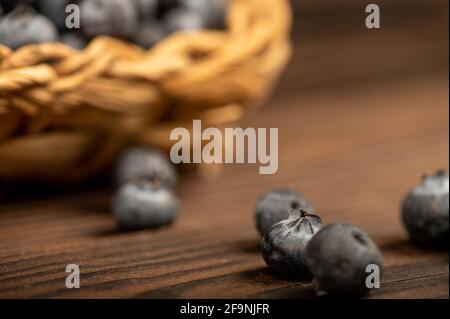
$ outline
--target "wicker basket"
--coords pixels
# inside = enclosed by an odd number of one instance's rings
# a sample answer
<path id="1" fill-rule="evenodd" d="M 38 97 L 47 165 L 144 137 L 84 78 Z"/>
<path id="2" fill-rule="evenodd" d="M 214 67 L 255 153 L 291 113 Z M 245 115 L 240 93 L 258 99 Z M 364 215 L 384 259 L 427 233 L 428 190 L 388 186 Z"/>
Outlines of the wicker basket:
<path id="1" fill-rule="evenodd" d="M 36 178 L 68 181 L 82 179 L 94 173 L 109 163 L 126 144 L 146 144 L 166 150 L 170 147 L 169 132 L 174 127 L 191 127 L 193 118 L 200 119 L 208 125 L 218 126 L 238 120 L 246 109 L 258 104 L 268 96 L 291 54 L 289 39 L 291 16 L 288 0 L 232 0 L 228 10 L 226 31 L 203 31 L 192 33 L 176 33 L 148 51 L 113 38 L 98 37 L 83 51 L 75 51 L 60 43 L 52 43 L 26 46 L 13 52 L 0 44 L 0 178 Z"/>

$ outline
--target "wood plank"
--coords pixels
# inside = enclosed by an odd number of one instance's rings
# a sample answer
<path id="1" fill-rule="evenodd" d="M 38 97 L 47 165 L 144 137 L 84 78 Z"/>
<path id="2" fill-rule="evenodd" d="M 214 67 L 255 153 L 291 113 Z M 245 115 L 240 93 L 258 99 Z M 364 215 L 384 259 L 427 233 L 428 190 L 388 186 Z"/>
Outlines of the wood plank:
<path id="1" fill-rule="evenodd" d="M 273 176 L 260 176 L 255 165 L 226 166 L 220 176 L 208 179 L 186 176 L 177 190 L 182 202 L 182 213 L 175 225 L 154 231 L 120 233 L 110 213 L 111 191 L 102 189 L 29 201 L 0 204 L 0 297 L 100 298 L 113 297 L 159 298 L 164 297 L 187 298 L 314 298 L 315 294 L 310 283 L 283 280 L 269 273 L 259 253 L 259 240 L 253 223 L 253 207 L 260 194 L 272 187 L 283 186 L 300 190 L 309 197 L 326 222 L 343 221 L 353 223 L 368 233 L 382 249 L 386 265 L 381 289 L 369 296 L 375 298 L 448 298 L 448 252 L 423 251 L 409 244 L 399 219 L 399 201 L 408 189 L 417 182 L 422 173 L 430 173 L 439 168 L 449 168 L 448 78 L 445 74 L 391 83 L 383 83 L 344 89 L 329 88 L 321 90 L 321 94 L 309 92 L 277 96 L 268 106 L 243 119 L 242 127 L 280 127 L 280 171 Z M 68 291 L 65 287 L 65 266 L 71 262 L 81 266 L 81 289 Z"/>

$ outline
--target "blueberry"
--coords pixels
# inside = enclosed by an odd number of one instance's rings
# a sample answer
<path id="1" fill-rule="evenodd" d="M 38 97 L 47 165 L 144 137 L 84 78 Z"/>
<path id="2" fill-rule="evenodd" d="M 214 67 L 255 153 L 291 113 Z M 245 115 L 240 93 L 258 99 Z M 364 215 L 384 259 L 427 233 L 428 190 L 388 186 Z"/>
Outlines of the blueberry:
<path id="1" fill-rule="evenodd" d="M 292 208 L 301 208 L 307 211 L 313 212 L 314 210 L 304 196 L 296 192 L 286 189 L 275 189 L 263 195 L 259 200 L 256 206 L 255 215 L 256 225 L 260 235 L 263 235 L 269 231 L 273 225 L 283 220 L 287 219 Z"/>
<path id="2" fill-rule="evenodd" d="M 177 200 L 171 191 L 161 186 L 157 180 L 149 180 L 141 179 L 123 185 L 119 190 L 113 202 L 113 212 L 121 227 L 127 230 L 135 230 L 160 227 L 172 223 L 178 214 L 179 204 Z"/>
<path id="3" fill-rule="evenodd" d="M 138 11 L 141 17 L 145 19 L 148 18 L 152 17 L 156 17 L 158 10 L 158 0 L 135 0 L 137 4 Z"/>
<path id="4" fill-rule="evenodd" d="M 145 48 L 150 48 L 156 44 L 168 35 L 167 31 L 162 24 L 155 20 L 148 19 L 142 23 L 138 32 L 134 40 L 134 42 L 141 46 Z"/>
<path id="5" fill-rule="evenodd" d="M 402 206 L 402 219 L 412 241 L 417 244 L 431 248 L 444 248 L 448 247 L 449 231 L 449 175 L 444 171 L 439 171 L 433 176 L 424 176 L 421 184 L 412 190 L 403 201 Z"/>
<path id="6" fill-rule="evenodd" d="M 310 277 L 310 272 L 306 263 L 305 256 L 306 247 L 309 241 L 322 226 L 322 222 L 319 216 L 310 214 L 300 209 L 293 209 L 288 219 L 274 225 L 269 233 L 264 236 L 262 240 L 262 251 L 263 257 L 270 269 L 276 273 L 289 278 L 305 279 Z"/>
<path id="7" fill-rule="evenodd" d="M 314 278 L 314 283 L 319 294 L 326 294 L 338 296 L 362 296 L 366 294 L 369 289 L 366 284 L 366 279 L 370 272 L 366 272 L 367 265 L 378 265 L 381 274 L 383 266 L 383 258 L 378 248 L 367 235 L 355 227 L 347 224 L 338 223 L 326 226 L 319 231 L 310 241 L 306 250 L 306 260 L 310 270 Z"/>
<path id="8" fill-rule="evenodd" d="M 61 30 L 64 30 L 66 27 L 66 20 L 68 13 L 66 13 L 66 7 L 70 4 L 78 4 L 80 0 L 38 0 L 38 8 L 40 12 L 52 20 L 55 25 Z"/>
<path id="9" fill-rule="evenodd" d="M 228 0 L 181 0 L 181 5 L 197 12 L 202 16 L 205 21 L 205 28 L 222 28 L 224 24 L 226 10 L 228 4 Z"/>
<path id="10" fill-rule="evenodd" d="M 218 29 L 223 29 L 225 25 L 225 20 L 228 7 L 229 3 L 229 0 L 214 0 L 209 2 L 210 4 L 210 12 L 208 15 L 208 26 L 209 28 Z"/>
<path id="11" fill-rule="evenodd" d="M 17 7 L 17 8 L 5 16 L 0 19 L 0 43 L 5 45 L 13 49 L 16 49 L 28 44 L 36 44 L 55 41 L 58 41 L 58 33 L 56 28 L 48 18 L 36 13 L 33 9 L 26 7 Z"/>
<path id="12" fill-rule="evenodd" d="M 167 27 L 170 33 L 178 31 L 194 31 L 204 29 L 207 25 L 206 21 L 200 12 L 187 8 L 180 7 L 171 11 L 165 16 L 164 20 Z"/>
<path id="13" fill-rule="evenodd" d="M 141 147 L 135 147 L 125 151 L 120 157 L 116 165 L 115 181 L 118 186 L 130 181 L 142 178 L 146 178 L 150 179 L 155 178 L 159 179 L 164 187 L 173 187 L 176 183 L 178 178 L 175 170 L 172 164 L 166 156 L 161 152 L 152 149 Z"/>
<path id="14" fill-rule="evenodd" d="M 178 0 L 159 0 L 158 3 L 158 17 L 164 16 L 165 15 L 170 11 L 178 7 L 180 1 Z"/>
<path id="15" fill-rule="evenodd" d="M 133 35 L 137 32 L 139 20 L 137 7 L 135 1 L 113 0 L 83 0 L 80 5 L 81 25 L 82 29 L 88 37 L 94 37 L 104 35 L 128 39 L 131 39 Z"/>
<path id="16" fill-rule="evenodd" d="M 75 49 L 80 50 L 84 49 L 86 47 L 87 43 L 83 36 L 80 34 L 76 32 L 69 32 L 61 35 L 61 42 Z"/>

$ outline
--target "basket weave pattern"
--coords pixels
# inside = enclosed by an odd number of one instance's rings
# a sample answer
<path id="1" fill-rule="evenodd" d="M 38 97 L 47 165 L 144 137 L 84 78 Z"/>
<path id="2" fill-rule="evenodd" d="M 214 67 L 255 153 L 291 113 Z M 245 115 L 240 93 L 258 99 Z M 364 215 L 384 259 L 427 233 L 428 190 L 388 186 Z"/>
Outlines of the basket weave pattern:
<path id="1" fill-rule="evenodd" d="M 246 109 L 260 103 L 270 92 L 291 54 L 289 35 L 291 23 L 290 7 L 287 0 L 231 0 L 227 16 L 227 31 L 202 31 L 191 33 L 180 32 L 169 37 L 150 50 L 146 51 L 132 44 L 108 37 L 97 37 L 84 51 L 76 51 L 60 43 L 52 43 L 25 46 L 15 51 L 0 45 L 0 178 L 36 178 L 74 180 L 85 178 L 108 163 L 128 143 L 152 145 L 164 149 L 170 148 L 169 133 L 172 128 L 180 126 L 190 127 L 192 119 L 201 119 L 208 125 L 218 126 L 238 120 Z"/>

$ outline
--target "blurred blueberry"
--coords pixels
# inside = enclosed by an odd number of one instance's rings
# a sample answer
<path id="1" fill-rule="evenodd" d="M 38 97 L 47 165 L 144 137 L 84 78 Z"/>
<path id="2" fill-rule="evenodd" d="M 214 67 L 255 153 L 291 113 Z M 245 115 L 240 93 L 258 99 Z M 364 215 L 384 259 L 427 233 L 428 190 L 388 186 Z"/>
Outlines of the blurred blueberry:
<path id="1" fill-rule="evenodd" d="M 0 21 L 0 43 L 14 49 L 16 49 L 28 44 L 36 44 L 50 42 L 58 40 L 58 33 L 56 28 L 51 21 L 44 16 L 37 13 L 32 9 L 28 7 L 24 7 L 20 6 L 8 14 L 2 17 Z"/>
<path id="2" fill-rule="evenodd" d="M 210 15 L 211 17 L 210 24 L 209 26 L 213 28 L 223 28 L 225 25 L 225 17 L 226 19 L 229 4 L 229 0 L 213 0 L 209 3 L 211 3 L 211 11 Z"/>
<path id="3" fill-rule="evenodd" d="M 180 0 L 182 6 L 190 9 L 200 13 L 200 14 L 206 22 L 205 23 L 205 27 L 214 29 L 223 27 L 228 4 L 229 0 Z"/>
<path id="4" fill-rule="evenodd" d="M 115 179 L 116 185 L 121 185 L 130 181 L 144 178 L 145 179 L 152 179 L 156 178 L 159 179 L 162 185 L 168 187 L 172 187 L 175 185 L 178 178 L 175 170 L 172 164 L 166 156 L 162 152 L 143 147 L 135 147 L 125 151 L 120 157 L 116 165 Z"/>
<path id="5" fill-rule="evenodd" d="M 432 176 L 425 176 L 420 184 L 407 194 L 402 204 L 402 219 L 412 241 L 427 248 L 448 248 L 449 240 L 449 176 L 443 169 Z"/>
<path id="6" fill-rule="evenodd" d="M 134 40 L 137 44 L 145 48 L 150 48 L 161 40 L 168 35 L 167 31 L 161 23 L 156 20 L 150 19 L 146 19 L 141 25 L 139 31 L 136 36 Z"/>
<path id="7" fill-rule="evenodd" d="M 179 208 L 179 204 L 177 200 L 170 190 L 164 188 L 159 185 L 157 180 L 150 181 L 148 180 L 137 180 L 123 185 L 119 190 L 114 200 L 113 207 L 114 214 L 122 228 L 129 230 L 134 230 L 159 227 L 172 223 L 178 214 Z"/>
<path id="8" fill-rule="evenodd" d="M 180 7 L 169 12 L 165 17 L 165 22 L 168 29 L 170 33 L 178 31 L 192 31 L 204 29 L 207 25 L 206 21 L 200 12 L 187 8 Z"/>
<path id="9" fill-rule="evenodd" d="M 66 7 L 70 4 L 78 4 L 80 0 L 37 0 L 38 10 L 43 14 L 52 20 L 57 27 L 61 30 L 63 30 L 66 28 L 65 21 L 68 14 L 66 11 Z"/>
<path id="10" fill-rule="evenodd" d="M 61 42 L 77 50 L 81 50 L 85 48 L 87 44 L 87 42 L 83 36 L 79 33 L 75 32 L 69 32 L 61 35 Z"/>
<path id="11" fill-rule="evenodd" d="M 179 6 L 180 0 L 159 0 L 158 3 L 158 17 L 164 16 L 166 14 L 170 11 Z"/>
<path id="12" fill-rule="evenodd" d="M 158 6 L 159 0 L 135 0 L 137 4 L 138 10 L 140 16 L 145 19 L 149 18 L 156 17 L 158 10 Z"/>
<path id="13" fill-rule="evenodd" d="M 90 37 L 95 37 L 100 35 L 104 35 L 130 39 L 137 33 L 139 23 L 139 19 L 137 7 L 135 1 L 113 0 L 83 0 L 80 6 L 81 22 L 81 26 L 86 35 Z"/>

